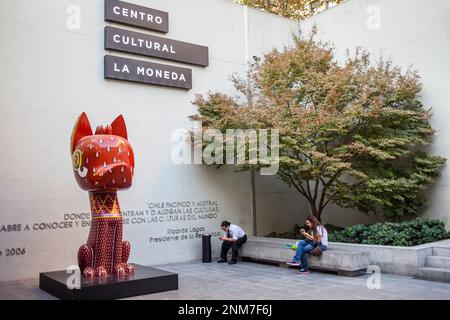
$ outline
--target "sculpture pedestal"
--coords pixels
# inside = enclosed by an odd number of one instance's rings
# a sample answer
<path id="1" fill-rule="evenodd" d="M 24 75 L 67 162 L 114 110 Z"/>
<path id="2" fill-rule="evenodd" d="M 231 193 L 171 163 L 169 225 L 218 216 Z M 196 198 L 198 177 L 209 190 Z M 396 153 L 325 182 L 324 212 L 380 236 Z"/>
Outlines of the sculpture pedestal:
<path id="1" fill-rule="evenodd" d="M 116 276 L 118 275 L 109 275 L 104 278 L 97 278 L 85 279 L 81 276 L 81 288 L 71 290 L 67 288 L 67 280 L 71 275 L 63 271 L 40 273 L 39 288 L 62 300 L 107 300 L 124 298 L 167 291 L 174 290 L 178 290 L 178 274 L 139 265 L 135 265 L 135 275 Z"/>

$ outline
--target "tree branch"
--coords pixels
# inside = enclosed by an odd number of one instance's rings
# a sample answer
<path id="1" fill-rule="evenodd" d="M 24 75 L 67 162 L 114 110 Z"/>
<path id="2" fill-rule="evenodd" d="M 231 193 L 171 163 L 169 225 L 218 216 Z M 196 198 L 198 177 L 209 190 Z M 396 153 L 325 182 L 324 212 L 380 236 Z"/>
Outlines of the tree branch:
<path id="1" fill-rule="evenodd" d="M 313 200 L 313 199 L 312 195 L 309 181 L 306 181 L 307 191 L 308 194 L 310 199 Z"/>
<path id="2" fill-rule="evenodd" d="M 316 202 L 318 194 L 318 190 L 320 181 L 319 182 L 319 177 L 317 177 L 315 181 L 314 195 L 313 199 L 315 203 Z"/>
<path id="3" fill-rule="evenodd" d="M 306 192 L 303 187 L 302 185 L 298 186 L 294 180 L 291 175 L 281 169 L 279 169 L 279 171 L 289 178 L 293 186 L 304 196 L 309 199 L 309 198 Z"/>

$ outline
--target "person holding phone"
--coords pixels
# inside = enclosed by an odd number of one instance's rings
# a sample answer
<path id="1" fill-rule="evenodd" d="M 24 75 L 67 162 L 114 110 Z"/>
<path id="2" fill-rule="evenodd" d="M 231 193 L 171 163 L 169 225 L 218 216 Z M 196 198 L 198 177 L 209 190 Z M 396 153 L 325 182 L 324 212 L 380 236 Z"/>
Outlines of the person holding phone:
<path id="1" fill-rule="evenodd" d="M 232 249 L 232 260 L 228 264 L 232 265 L 237 263 L 238 249 L 247 241 L 247 237 L 245 232 L 242 228 L 227 221 L 223 221 L 221 224 L 221 228 L 224 232 L 224 236 L 219 237 L 219 240 L 223 241 L 222 245 L 221 254 L 221 258 L 216 262 L 223 263 L 227 262 L 227 254 L 230 248 Z"/>
<path id="2" fill-rule="evenodd" d="M 300 232 L 306 239 L 298 242 L 297 247 L 296 254 L 293 258 L 292 261 L 287 263 L 288 265 L 295 266 L 299 266 L 298 274 L 309 274 L 307 255 L 316 248 L 319 247 L 323 251 L 327 250 L 328 244 L 328 233 L 324 226 L 320 222 L 316 217 L 311 215 L 306 218 L 305 223 L 307 227 L 311 230 L 311 234 L 302 229 L 301 228 Z"/>

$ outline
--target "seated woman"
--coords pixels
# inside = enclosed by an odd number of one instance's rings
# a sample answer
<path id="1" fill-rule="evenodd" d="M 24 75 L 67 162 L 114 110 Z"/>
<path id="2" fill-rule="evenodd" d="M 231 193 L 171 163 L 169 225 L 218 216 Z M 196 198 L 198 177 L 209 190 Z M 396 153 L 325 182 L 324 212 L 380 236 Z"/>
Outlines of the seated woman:
<path id="1" fill-rule="evenodd" d="M 305 223 L 312 232 L 312 234 L 307 233 L 303 228 L 300 232 L 306 239 L 298 242 L 296 254 L 293 258 L 292 262 L 288 262 L 287 264 L 293 266 L 299 266 L 299 274 L 309 274 L 307 255 L 316 247 L 320 246 L 321 250 L 324 251 L 327 249 L 328 243 L 328 234 L 325 228 L 316 217 L 311 215 L 306 218 Z"/>

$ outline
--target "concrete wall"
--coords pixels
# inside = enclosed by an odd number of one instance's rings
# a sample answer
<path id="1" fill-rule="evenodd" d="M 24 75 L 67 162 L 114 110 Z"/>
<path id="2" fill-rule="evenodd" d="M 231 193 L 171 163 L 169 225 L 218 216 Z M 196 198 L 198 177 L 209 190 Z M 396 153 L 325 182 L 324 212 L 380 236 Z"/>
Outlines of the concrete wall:
<path id="1" fill-rule="evenodd" d="M 146 58 L 104 51 L 103 29 L 105 25 L 114 25 L 103 21 L 103 0 L 0 0 L 0 131 L 3 143 L 0 153 L 0 202 L 2 206 L 0 218 L 0 281 L 37 276 L 38 272 L 63 268 L 76 263 L 76 252 L 87 236 L 88 227 L 81 227 L 86 219 L 65 220 L 67 214 L 89 213 L 88 195 L 78 188 L 73 177 L 69 148 L 70 135 L 75 121 L 81 112 L 86 111 L 93 125 L 106 124 L 122 112 L 127 122 L 130 141 L 136 153 L 136 175 L 132 189 L 118 194 L 124 211 L 146 212 L 150 203 L 211 200 L 217 201 L 219 212 L 214 218 L 160 223 L 129 223 L 124 226 L 125 238 L 132 241 L 131 261 L 148 265 L 196 259 L 200 257 L 200 240 L 196 239 L 150 244 L 150 237 L 166 236 L 169 229 L 202 227 L 207 232 L 219 232 L 219 221 L 226 219 L 241 225 L 251 234 L 250 183 L 249 173 L 234 173 L 230 166 L 219 170 L 193 165 L 174 165 L 170 159 L 172 147 L 171 134 L 177 128 L 191 128 L 192 124 L 186 117 L 196 112 L 191 103 L 196 93 L 205 93 L 210 90 L 233 94 L 234 90 L 227 78 L 233 73 L 245 73 L 247 61 L 275 47 L 281 48 L 291 43 L 291 34 L 300 30 L 304 36 L 316 22 L 319 29 L 318 37 L 335 43 L 339 59 L 343 59 L 346 50 L 361 45 L 377 56 L 391 57 L 395 63 L 404 67 L 414 64 L 421 74 L 424 82 L 423 102 L 434 109 L 433 125 L 439 130 L 431 151 L 449 157 L 450 145 L 446 138 L 449 128 L 446 123 L 450 115 L 450 94 L 447 87 L 450 63 L 449 19 L 450 1 L 434 0 L 431 6 L 427 0 L 351 0 L 299 24 L 295 22 L 221 0 L 128 0 L 135 3 L 170 12 L 170 32 L 165 37 L 209 46 L 210 64 L 209 68 L 193 67 L 193 90 L 186 91 L 113 81 L 103 80 L 103 57 L 105 53 L 152 61 Z M 290 230 L 309 213 L 309 208 L 299 194 L 274 177 L 256 176 L 258 235 Z M 450 171 L 446 168 L 430 194 L 432 200 L 425 215 L 440 218 L 450 224 L 449 213 L 445 210 L 450 204 L 448 198 Z M 330 207 L 325 214 L 324 221 L 339 225 L 373 222 L 377 219 L 346 210 Z M 81 30 L 68 30 L 66 9 L 72 4 L 81 8 Z M 33 230 L 33 226 L 54 222 L 71 222 L 73 227 L 48 230 Z M 373 22 L 379 9 L 380 28 L 371 29 Z M 22 231 L 1 231 L 3 226 L 12 228 L 20 223 Z M 219 241 L 213 240 L 214 254 L 218 252 Z M 162 62 L 170 65 L 187 66 L 179 63 Z"/>
<path id="2" fill-rule="evenodd" d="M 308 35 L 312 26 L 316 24 L 318 28 L 317 38 L 334 43 L 339 61 L 343 61 L 348 48 L 351 52 L 358 46 L 365 48 L 372 54 L 374 59 L 381 57 L 391 58 L 393 62 L 404 70 L 410 66 L 416 69 L 421 75 L 423 84 L 422 101 L 426 107 L 431 107 L 433 111 L 432 125 L 437 130 L 436 139 L 428 149 L 433 153 L 450 158 L 450 127 L 448 123 L 450 119 L 450 94 L 448 78 L 450 74 L 450 23 L 450 1 L 446 0 L 349 0 L 342 4 L 326 11 L 300 23 L 301 34 Z M 444 169 L 441 176 L 427 194 L 430 200 L 424 216 L 442 219 L 450 228 L 450 213 L 448 209 L 450 205 L 450 168 L 448 164 Z M 377 219 L 358 214 L 352 211 L 330 207 L 326 210 L 324 218 L 326 222 L 344 226 L 358 222 L 368 223 Z"/>
<path id="3" fill-rule="evenodd" d="M 382 273 L 410 276 L 415 276 L 419 274 L 421 268 L 425 266 L 427 258 L 433 255 L 438 247 L 445 251 L 445 246 L 443 242 L 437 242 L 411 247 L 402 247 L 375 245 L 353 244 L 334 242 L 330 242 L 327 251 L 320 258 L 308 257 L 311 267 L 318 267 L 327 268 L 332 270 L 351 271 L 361 270 L 370 267 L 378 267 Z M 286 243 L 295 244 L 299 240 L 261 237 L 250 237 L 246 245 L 243 246 L 241 253 L 243 257 L 274 262 L 287 261 L 293 256 L 293 251 L 284 247 Z"/>
<path id="4" fill-rule="evenodd" d="M 339 243 L 330 243 L 330 249 L 349 250 L 349 251 L 360 250 L 368 253 L 369 257 L 370 265 L 379 267 L 382 273 L 410 276 L 414 276 L 418 275 L 419 269 L 425 266 L 425 262 L 427 257 L 431 256 L 433 252 L 433 248 L 431 244 L 409 247 L 398 247 L 392 246 L 370 245 Z"/>
<path id="5" fill-rule="evenodd" d="M 76 263 L 77 250 L 86 240 L 89 228 L 80 226 L 84 219 L 65 220 L 67 214 L 89 212 L 88 194 L 78 188 L 73 177 L 69 145 L 72 128 L 81 112 L 86 111 L 93 126 L 110 123 L 118 114 L 123 114 L 127 123 L 130 142 L 134 148 L 136 157 L 136 174 L 132 189 L 118 193 L 122 209 L 146 212 L 149 203 L 210 200 L 218 202 L 219 214 L 213 219 L 159 223 L 131 223 L 124 226 L 124 237 L 132 242 L 131 262 L 152 265 L 200 258 L 200 239 L 151 244 L 148 238 L 168 235 L 166 230 L 186 227 L 204 227 L 206 232 L 218 232 L 220 220 L 227 219 L 241 225 L 251 234 L 250 181 L 248 173 L 234 173 L 232 168 L 217 169 L 191 165 L 174 165 L 170 159 L 172 146 L 171 135 L 176 128 L 192 128 L 192 123 L 186 118 L 196 111 L 192 104 L 195 94 L 215 90 L 233 94 L 234 90 L 227 78 L 234 72 L 245 73 L 248 58 L 276 47 L 288 46 L 292 33 L 298 32 L 298 24 L 292 21 L 246 8 L 223 0 L 136 0 L 128 1 L 170 12 L 170 32 L 165 37 L 208 46 L 210 50 L 210 64 L 209 68 L 193 67 L 193 90 L 185 91 L 103 79 L 103 57 L 106 53 L 122 56 L 132 55 L 105 52 L 103 35 L 105 23 L 103 0 L 0 0 L 0 131 L 3 143 L 0 152 L 0 227 L 21 224 L 22 231 L 0 231 L 0 281 L 38 276 L 38 272 L 61 269 Z M 262 216 L 277 212 L 277 219 L 265 220 L 271 224 L 263 233 L 273 229 L 284 230 L 291 228 L 290 211 L 277 209 L 282 206 L 295 207 L 300 204 L 297 195 L 271 176 L 259 190 L 258 199 L 263 199 L 259 211 Z M 67 29 L 67 9 L 71 4 L 81 8 L 81 30 Z M 34 231 L 32 226 L 61 221 L 72 222 L 72 228 Z M 220 241 L 213 240 L 216 255 Z M 167 64 L 185 66 L 177 63 L 163 62 Z M 154 60 L 135 56 L 142 60 Z M 28 224 L 31 230 L 24 230 Z"/>

